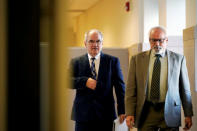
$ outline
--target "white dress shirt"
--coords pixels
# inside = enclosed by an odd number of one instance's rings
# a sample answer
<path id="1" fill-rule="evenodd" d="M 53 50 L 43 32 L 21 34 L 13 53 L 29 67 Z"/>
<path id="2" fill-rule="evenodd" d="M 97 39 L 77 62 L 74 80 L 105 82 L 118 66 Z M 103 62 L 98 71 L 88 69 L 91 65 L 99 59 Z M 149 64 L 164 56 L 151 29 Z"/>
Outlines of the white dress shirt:
<path id="1" fill-rule="evenodd" d="M 100 53 L 98 54 L 94 57 L 95 58 L 94 63 L 95 61 L 95 65 L 97 77 L 98 77 L 98 74 L 100 62 Z M 91 68 L 92 59 L 90 58 L 94 58 L 89 54 L 88 53 L 88 57 L 90 66 Z"/>

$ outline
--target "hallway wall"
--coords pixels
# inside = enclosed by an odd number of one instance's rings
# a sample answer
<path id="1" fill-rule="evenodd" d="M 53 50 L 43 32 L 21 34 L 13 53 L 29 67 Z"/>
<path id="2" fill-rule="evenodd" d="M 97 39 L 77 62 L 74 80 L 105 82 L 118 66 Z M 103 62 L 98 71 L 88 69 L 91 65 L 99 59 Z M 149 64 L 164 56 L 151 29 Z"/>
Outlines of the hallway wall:
<path id="1" fill-rule="evenodd" d="M 184 54 L 186 58 L 187 62 L 188 71 L 190 82 L 190 86 L 192 98 L 193 108 L 194 115 L 192 119 L 193 119 L 193 125 L 191 129 L 191 131 L 196 131 L 197 129 L 197 123 L 196 125 L 197 117 L 196 115 L 197 111 L 197 102 L 196 104 L 197 96 L 197 76 L 196 78 L 197 70 L 196 72 L 197 67 L 197 63 L 196 59 L 197 55 L 197 25 L 189 28 L 186 28 L 183 32 L 184 50 Z"/>
<path id="2" fill-rule="evenodd" d="M 186 0 L 186 27 L 188 28 L 196 25 L 197 23 L 197 0 Z"/>
<path id="3" fill-rule="evenodd" d="M 140 21 L 142 21 L 140 17 L 139 17 L 141 12 L 139 11 L 143 8 L 140 8 L 141 4 L 140 3 L 141 0 L 132 0 L 130 4 L 130 10 L 128 13 L 125 9 L 125 3 L 126 1 L 119 0 L 113 1 L 115 0 L 101 0 L 94 6 L 86 11 L 86 12 L 75 18 L 75 32 L 77 46 L 83 46 L 84 34 L 87 30 L 94 28 L 96 28 L 103 32 L 104 38 L 104 47 L 126 47 L 130 46 L 135 43 L 139 43 L 140 39 L 139 37 L 141 33 L 140 31 L 142 27 Z"/>

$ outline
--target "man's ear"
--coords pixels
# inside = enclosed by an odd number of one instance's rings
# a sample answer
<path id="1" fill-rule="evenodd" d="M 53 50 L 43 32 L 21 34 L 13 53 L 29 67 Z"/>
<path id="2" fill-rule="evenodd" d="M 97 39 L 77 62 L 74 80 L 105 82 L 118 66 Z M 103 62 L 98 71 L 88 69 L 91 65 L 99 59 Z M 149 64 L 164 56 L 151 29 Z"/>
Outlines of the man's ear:
<path id="1" fill-rule="evenodd" d="M 168 42 L 168 36 L 166 39 L 166 42 Z"/>

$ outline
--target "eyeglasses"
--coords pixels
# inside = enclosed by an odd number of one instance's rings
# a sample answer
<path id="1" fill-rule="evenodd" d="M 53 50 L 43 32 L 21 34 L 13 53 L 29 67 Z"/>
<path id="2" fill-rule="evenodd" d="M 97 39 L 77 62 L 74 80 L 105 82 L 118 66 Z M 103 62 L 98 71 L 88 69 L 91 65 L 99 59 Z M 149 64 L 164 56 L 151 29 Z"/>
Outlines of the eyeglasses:
<path id="1" fill-rule="evenodd" d="M 95 43 L 100 44 L 101 44 L 102 41 L 100 40 L 89 40 L 88 43 L 91 44 Z"/>
<path id="2" fill-rule="evenodd" d="M 156 39 L 152 38 L 152 40 L 150 37 L 150 40 L 149 38 L 150 42 L 155 43 L 157 42 L 162 43 L 166 40 L 166 38 L 160 39 Z"/>

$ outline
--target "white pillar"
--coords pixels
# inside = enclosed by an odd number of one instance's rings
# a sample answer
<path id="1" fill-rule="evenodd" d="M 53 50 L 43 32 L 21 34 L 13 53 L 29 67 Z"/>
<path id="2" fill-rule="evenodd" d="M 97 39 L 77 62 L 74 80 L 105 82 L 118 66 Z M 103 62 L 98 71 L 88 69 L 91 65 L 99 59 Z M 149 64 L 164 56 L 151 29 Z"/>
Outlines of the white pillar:
<path id="1" fill-rule="evenodd" d="M 139 14 L 138 18 L 139 24 L 138 30 L 139 28 L 139 43 L 145 42 L 144 41 L 144 0 L 138 0 L 138 13 L 139 11 L 138 16 Z"/>
<path id="2" fill-rule="evenodd" d="M 167 28 L 168 34 L 168 35 L 175 36 L 182 36 L 182 31 L 185 27 L 185 0 L 159 0 L 159 24 Z"/>
<path id="3" fill-rule="evenodd" d="M 167 0 L 167 25 L 168 35 L 175 35 L 182 36 L 182 32 L 184 28 L 185 30 L 185 18 L 186 20 L 185 15 L 185 0 Z"/>
<path id="4" fill-rule="evenodd" d="M 183 54 L 183 44 L 182 37 L 183 29 L 185 29 L 185 9 L 185 0 L 158 0 L 159 2 L 159 25 L 166 27 L 168 34 L 168 40 L 169 38 L 168 45 L 168 49 L 169 49 L 178 53 Z"/>
<path id="5" fill-rule="evenodd" d="M 166 13 L 167 15 L 166 11 L 167 9 L 166 8 L 167 4 L 166 6 L 166 0 L 158 0 L 159 8 L 159 25 L 166 27 L 167 27 L 167 23 L 166 20 L 167 22 L 166 18 L 167 16 Z"/>
<path id="6" fill-rule="evenodd" d="M 158 0 L 144 0 L 144 42 L 147 43 L 149 42 L 149 34 L 148 34 L 150 29 L 154 26 L 160 25 L 159 24 L 159 11 Z"/>
<path id="7" fill-rule="evenodd" d="M 149 30 L 154 26 L 158 26 L 159 24 L 159 11 L 158 0 L 143 0 L 143 5 L 141 11 L 142 9 L 142 15 L 143 19 L 142 24 L 143 33 L 139 35 L 143 37 L 143 40 L 139 42 L 142 43 L 142 51 L 148 50 L 150 49 L 149 40 Z"/>

